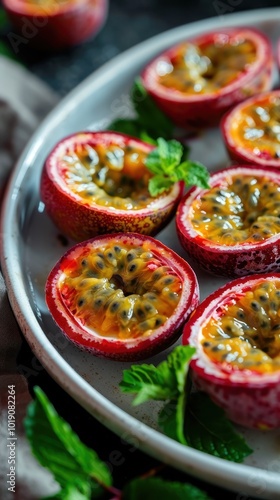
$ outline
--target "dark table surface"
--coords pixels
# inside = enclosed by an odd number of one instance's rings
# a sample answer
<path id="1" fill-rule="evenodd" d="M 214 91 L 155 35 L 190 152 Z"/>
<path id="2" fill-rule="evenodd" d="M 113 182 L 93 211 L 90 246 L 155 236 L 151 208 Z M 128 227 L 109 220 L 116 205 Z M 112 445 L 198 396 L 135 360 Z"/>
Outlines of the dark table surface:
<path id="1" fill-rule="evenodd" d="M 279 6 L 279 0 L 262 1 L 258 0 L 227 0 L 221 1 L 197 0 L 191 3 L 184 0 L 111 0 L 108 18 L 100 33 L 93 39 L 74 48 L 57 53 L 40 53 L 23 46 L 18 55 L 18 59 L 29 68 L 31 72 L 43 80 L 60 95 L 64 96 L 85 78 L 98 68 L 118 54 L 144 40 L 165 30 L 187 23 L 210 17 L 254 9 Z M 52 380 L 46 371 L 42 369 L 36 374 L 36 378 L 28 376 L 28 382 L 31 393 L 34 384 L 39 385 L 43 388 L 59 412 L 70 424 L 84 442 L 95 449 L 103 460 L 110 463 L 110 454 L 115 450 L 119 450 L 125 460 L 112 470 L 115 485 L 121 487 L 130 479 L 142 473 L 159 464 L 159 462 L 137 450 L 132 450 L 120 438 L 105 428 L 82 408 Z M 240 491 L 233 493 L 188 476 L 167 466 L 163 472 L 164 478 L 190 482 L 197 485 L 207 492 L 212 499 L 253 500 L 251 496 L 247 496 Z M 34 356 L 24 340 L 18 359 L 18 363 L 27 367 L 34 364 Z M 1 32 L 4 40 L 5 33 Z"/>
<path id="2" fill-rule="evenodd" d="M 109 14 L 105 25 L 97 37 L 75 48 L 55 54 L 45 54 L 32 52 L 29 46 L 19 45 L 19 57 L 31 71 L 47 83 L 63 97 L 85 78 L 98 68 L 118 54 L 135 45 L 159 33 L 177 26 L 210 17 L 224 16 L 231 13 L 267 7 L 274 7 L 279 6 L 279 0 L 197 0 L 193 1 L 181 0 L 110 0 Z"/>

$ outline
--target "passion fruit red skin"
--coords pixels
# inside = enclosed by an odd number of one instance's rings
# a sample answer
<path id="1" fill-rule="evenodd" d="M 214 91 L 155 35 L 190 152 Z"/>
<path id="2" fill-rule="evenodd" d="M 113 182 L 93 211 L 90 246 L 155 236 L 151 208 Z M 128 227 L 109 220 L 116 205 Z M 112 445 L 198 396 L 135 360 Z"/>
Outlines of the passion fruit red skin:
<path id="1" fill-rule="evenodd" d="M 9 17 L 11 22 L 16 29 L 18 33 L 28 44 L 36 49 L 49 51 L 61 50 L 81 43 L 99 32 L 106 20 L 108 11 L 108 0 L 82 0 L 73 4 L 61 6 L 54 5 L 53 9 L 45 7 L 40 8 L 41 12 L 29 8 L 25 4 L 24 0 L 3 0 L 3 5 Z"/>
<path id="2" fill-rule="evenodd" d="M 176 215 L 176 228 L 178 237 L 182 246 L 191 260 L 196 262 L 204 271 L 217 276 L 232 278 L 258 273 L 278 272 L 280 269 L 280 233 L 260 242 L 252 244 L 237 244 L 230 246 L 216 244 L 199 235 L 190 224 L 184 223 L 186 215 L 189 211 L 192 201 L 204 192 L 201 188 L 192 187 L 184 196 L 179 204 Z M 225 176 L 229 176 L 237 175 L 241 177 L 246 174 L 252 175 L 252 173 L 269 177 L 280 185 L 280 170 L 272 168 L 263 168 L 253 165 L 235 165 L 218 171 L 211 174 L 209 182 L 210 186 L 217 186 Z"/>
<path id="3" fill-rule="evenodd" d="M 155 235 L 168 224 L 175 214 L 184 189 L 184 184 L 180 182 L 175 184 L 172 189 L 172 197 L 166 197 L 166 202 L 160 206 L 148 209 L 138 210 L 112 210 L 101 205 L 80 203 L 78 199 L 71 196 L 69 191 L 62 190 L 55 180 L 52 170 L 59 149 L 65 149 L 72 141 L 94 145 L 115 143 L 138 147 L 143 151 L 148 153 L 155 147 L 139 140 L 123 134 L 105 131 L 107 132 L 82 132 L 78 134 L 74 134 L 64 139 L 55 147 L 48 157 L 43 168 L 40 189 L 42 200 L 45 204 L 47 213 L 64 235 L 76 241 L 82 241 L 98 235 L 119 232 L 134 232 L 151 235 Z"/>
<path id="4" fill-rule="evenodd" d="M 235 370 L 227 371 L 218 363 L 213 362 L 203 353 L 199 339 L 199 333 L 203 324 L 210 318 L 213 312 L 217 313 L 225 298 L 232 299 L 243 290 L 250 290 L 259 280 L 280 280 L 280 273 L 268 273 L 239 278 L 228 283 L 211 294 L 201 302 L 184 326 L 182 337 L 182 344 L 196 347 L 196 353 L 192 359 L 190 365 L 191 376 L 195 387 L 199 390 L 207 393 L 212 400 L 223 409 L 230 420 L 245 427 L 266 430 L 280 427 L 280 370 L 273 373 L 259 373 L 249 370 Z"/>
<path id="5" fill-rule="evenodd" d="M 220 124 L 221 135 L 230 158 L 234 162 L 238 164 L 251 164 L 253 163 L 262 167 L 271 167 L 280 168 L 280 159 L 271 158 L 269 154 L 262 153 L 260 154 L 256 154 L 251 150 L 236 144 L 231 134 L 231 125 L 234 119 L 242 109 L 245 106 L 256 103 L 256 105 L 268 97 L 273 96 L 280 98 L 280 90 L 271 90 L 273 91 L 263 92 L 257 95 L 252 96 L 241 103 L 235 106 L 222 117 Z"/>
<path id="6" fill-rule="evenodd" d="M 264 33 L 252 28 L 242 27 L 244 28 L 235 28 L 207 33 L 192 39 L 186 40 L 194 44 L 211 44 L 219 33 L 227 34 L 231 36 L 242 35 L 247 36 L 256 41 L 258 50 L 256 63 L 250 68 L 243 73 L 232 83 L 214 93 L 193 95 L 187 95 L 177 91 L 159 85 L 156 81 L 156 66 L 159 60 L 163 59 L 168 60 L 175 56 L 182 43 L 170 48 L 157 57 L 146 66 L 141 76 L 144 87 L 154 100 L 160 109 L 177 125 L 183 128 L 190 129 L 198 129 L 206 127 L 217 126 L 221 118 L 231 107 L 244 100 L 250 95 L 271 89 L 274 64 L 273 52 L 271 43 Z"/>
<path id="7" fill-rule="evenodd" d="M 195 273 L 188 263 L 172 250 L 159 241 L 149 236 L 132 233 L 118 233 L 109 235 L 103 235 L 77 244 L 68 250 L 55 265 L 48 276 L 45 290 L 46 302 L 52 316 L 64 335 L 80 349 L 85 350 L 96 356 L 107 358 L 118 361 L 134 361 L 146 359 L 157 354 L 172 345 L 180 337 L 184 325 L 188 318 L 199 302 L 199 286 Z M 124 243 L 133 241 L 139 246 L 148 241 L 150 245 L 150 249 L 158 259 L 172 264 L 173 270 L 182 278 L 183 284 L 182 296 L 172 317 L 162 326 L 154 331 L 152 335 L 128 340 L 111 339 L 95 335 L 88 335 L 69 312 L 57 293 L 57 282 L 62 272 L 63 263 L 72 258 L 73 253 L 84 249 L 88 246 L 97 247 L 105 242 L 111 241 L 117 245 L 120 241 Z"/>

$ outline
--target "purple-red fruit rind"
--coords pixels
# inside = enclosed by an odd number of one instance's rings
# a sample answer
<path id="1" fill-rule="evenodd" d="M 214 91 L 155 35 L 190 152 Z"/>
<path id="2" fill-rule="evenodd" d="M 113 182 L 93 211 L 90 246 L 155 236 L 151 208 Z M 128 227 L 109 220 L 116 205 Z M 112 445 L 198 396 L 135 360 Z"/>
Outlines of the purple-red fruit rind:
<path id="1" fill-rule="evenodd" d="M 173 344 L 181 335 L 183 327 L 189 316 L 198 304 L 199 300 L 199 285 L 195 274 L 189 264 L 172 250 L 162 243 L 149 236 L 132 233 L 116 233 L 97 237 L 87 241 L 78 243 L 67 251 L 55 265 L 49 274 L 46 284 L 46 301 L 51 314 L 56 323 L 67 338 L 81 349 L 87 351 L 96 356 L 109 358 L 120 361 L 134 361 L 147 358 L 160 352 Z M 108 242 L 114 244 L 132 244 L 136 246 L 143 245 L 144 242 L 149 242 L 150 251 L 162 262 L 172 267 L 172 271 L 176 273 L 182 280 L 182 292 L 180 300 L 174 311 L 173 315 L 168 319 L 164 325 L 158 328 L 150 336 L 144 336 L 134 339 L 120 339 L 101 336 L 97 334 L 86 332 L 70 313 L 60 296 L 57 284 L 62 271 L 63 265 L 66 261 L 71 261 L 73 255 L 77 256 L 89 246 L 93 251 L 101 245 Z"/>
<path id="2" fill-rule="evenodd" d="M 57 158 L 62 152 L 67 151 L 68 146 L 85 144 L 93 146 L 100 144 L 116 144 L 133 146 L 148 154 L 154 146 L 126 135 L 114 132 L 103 131 L 99 132 L 81 132 L 65 138 L 56 145 L 46 160 L 43 168 L 40 185 L 41 198 L 46 207 L 46 211 L 57 227 L 63 234 L 76 241 L 82 241 L 98 235 L 119 232 L 134 232 L 151 235 L 155 235 L 168 224 L 175 214 L 179 202 L 183 194 L 184 184 L 180 182 L 174 184 L 170 191 L 160 197 L 159 203 L 155 202 L 152 206 L 137 210 L 113 209 L 90 201 L 87 203 L 72 194 L 70 190 L 59 182 L 57 170 Z"/>
<path id="3" fill-rule="evenodd" d="M 262 31 L 249 27 L 239 27 L 210 32 L 187 40 L 168 49 L 151 61 L 144 69 L 141 76 L 144 87 L 162 111 L 178 126 L 189 129 L 198 129 L 217 125 L 224 114 L 233 106 L 254 94 L 271 89 L 273 82 L 274 56 L 271 42 Z M 158 62 L 162 59 L 169 61 L 171 57 L 177 53 L 179 47 L 187 41 L 196 45 L 210 43 L 220 35 L 245 37 L 254 41 L 257 49 L 257 55 L 256 62 L 243 72 L 231 83 L 213 93 L 204 94 L 188 95 L 173 89 L 164 87 L 157 82 L 157 74 L 156 69 Z"/>
<path id="4" fill-rule="evenodd" d="M 218 244 L 198 234 L 189 221 L 187 216 L 190 210 L 191 205 L 195 199 L 201 196 L 204 190 L 197 187 L 192 187 L 184 196 L 179 204 L 176 215 L 176 228 L 179 240 L 189 257 L 193 260 L 204 270 L 214 275 L 223 276 L 231 278 L 257 273 L 276 272 L 280 270 L 280 233 L 274 235 L 264 240 L 253 243 L 237 243 L 230 245 L 226 245 Z M 280 186 L 280 173 L 279 169 L 271 168 L 263 168 L 253 165 L 235 165 L 215 172 L 210 175 L 210 186 L 217 186 L 225 178 L 231 178 L 234 174 L 241 178 L 245 175 L 258 175 L 265 176 Z"/>
<path id="5" fill-rule="evenodd" d="M 238 369 L 229 371 L 224 370 L 222 365 L 214 362 L 203 352 L 200 340 L 200 333 L 204 325 L 213 315 L 217 316 L 223 305 L 228 300 L 234 301 L 234 297 L 240 295 L 243 291 L 252 289 L 257 283 L 266 280 L 271 281 L 280 279 L 280 273 L 260 274 L 239 278 L 228 283 L 211 294 L 201 302 L 186 324 L 183 330 L 182 341 L 183 345 L 190 345 L 196 348 L 196 352 L 190 364 L 190 368 L 194 384 L 197 389 L 207 393 L 213 401 L 223 409 L 230 420 L 245 427 L 266 430 L 280 427 L 280 370 L 270 373 L 258 373 L 247 369 L 243 370 Z"/>

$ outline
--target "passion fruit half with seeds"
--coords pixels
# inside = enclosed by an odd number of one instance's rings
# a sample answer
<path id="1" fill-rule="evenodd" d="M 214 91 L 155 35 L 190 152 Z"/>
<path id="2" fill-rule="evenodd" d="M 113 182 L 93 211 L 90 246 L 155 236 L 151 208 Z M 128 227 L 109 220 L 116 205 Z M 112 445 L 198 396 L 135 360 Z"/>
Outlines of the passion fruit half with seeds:
<path id="1" fill-rule="evenodd" d="M 13 34 L 9 39 L 17 53 L 21 44 L 26 44 L 37 49 L 48 51 L 61 50 L 81 43 L 98 33 L 107 18 L 108 6 L 108 0 L 3 0 L 3 5 L 13 25 L 17 30 L 18 34 Z"/>
<path id="2" fill-rule="evenodd" d="M 201 266 L 205 271 L 219 276 L 234 277 L 257 273 L 274 272 L 280 270 L 280 170 L 272 168 L 263 168 L 252 165 L 238 165 L 210 174 L 210 189 L 193 188 L 187 192 L 180 202 L 176 216 L 176 227 L 179 240 L 189 256 Z"/>
<path id="3" fill-rule="evenodd" d="M 237 163 L 252 163 L 262 166 L 270 166 L 280 168 L 280 90 L 274 90 L 269 92 L 265 92 L 250 98 L 235 107 L 224 116 L 221 122 L 221 131 L 224 142 L 231 159 Z"/>
<path id="4" fill-rule="evenodd" d="M 196 388 L 207 393 L 215 403 L 224 409 L 229 419 L 236 423 L 246 427 L 265 430 L 280 427 L 280 298 L 280 274 L 260 274 L 239 278 L 225 285 L 203 300 L 184 327 L 182 341 L 184 345 L 190 345 L 196 348 L 196 352 L 190 364 L 191 376 Z"/>
<path id="5" fill-rule="evenodd" d="M 49 310 L 57 324 L 67 337 L 80 348 L 90 351 L 94 355 L 111 358 L 117 360 L 129 361 L 147 358 L 170 346 L 179 338 L 184 324 L 199 301 L 199 290 L 196 276 L 189 264 L 161 242 L 150 237 L 133 233 L 118 233 L 97 237 L 77 244 L 65 253 L 49 274 L 46 285 L 46 300 Z"/>
<path id="6" fill-rule="evenodd" d="M 226 111 L 252 94 L 271 89 L 274 64 L 272 46 L 268 38 L 258 30 L 247 27 L 239 27 L 206 33 L 197 37 L 182 42 L 162 53 L 146 66 L 142 74 L 143 85 L 162 111 L 176 124 L 184 128 L 199 128 L 216 125 Z"/>
<path id="7" fill-rule="evenodd" d="M 167 225 L 175 214 L 179 201 L 182 197 L 184 186 L 183 182 L 177 182 L 167 191 L 155 197 L 150 196 L 148 189 L 149 181 L 152 175 L 145 165 L 145 159 L 155 146 L 123 134 L 107 132 L 83 132 L 72 135 L 59 142 L 49 155 L 44 165 L 41 178 L 41 198 L 50 217 L 63 234 L 77 241 L 85 240 L 100 234 L 104 234 L 129 231 L 144 234 L 154 235 Z"/>

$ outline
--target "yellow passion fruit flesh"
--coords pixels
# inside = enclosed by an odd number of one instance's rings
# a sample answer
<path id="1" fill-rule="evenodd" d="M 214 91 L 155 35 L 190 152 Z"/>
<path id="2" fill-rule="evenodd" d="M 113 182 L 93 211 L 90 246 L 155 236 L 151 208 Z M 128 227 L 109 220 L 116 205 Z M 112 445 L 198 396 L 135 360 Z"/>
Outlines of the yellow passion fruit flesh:
<path id="1" fill-rule="evenodd" d="M 169 346 L 178 339 L 184 323 L 198 302 L 198 286 L 196 277 L 190 266 L 174 252 L 161 243 L 147 236 L 132 233 L 116 234 L 106 235 L 82 242 L 70 249 L 59 261 L 49 275 L 46 288 L 46 300 L 51 313 L 58 325 L 71 341 L 97 355 L 123 360 L 141 359 L 152 355 Z"/>
<path id="2" fill-rule="evenodd" d="M 155 235 L 169 223 L 175 212 L 183 191 L 183 184 L 179 182 L 175 183 L 169 190 L 155 197 L 151 197 L 148 190 L 148 184 L 151 174 L 146 167 L 144 161 L 153 148 L 151 145 L 122 134 L 110 132 L 87 132 L 76 134 L 65 139 L 59 143 L 49 155 L 44 165 L 41 180 L 41 198 L 45 205 L 47 213 L 63 234 L 78 242 L 102 234 L 128 231 L 151 235 Z"/>
<path id="3" fill-rule="evenodd" d="M 280 167 L 280 90 L 263 93 L 255 96 L 245 101 L 232 109 L 223 119 L 221 123 L 221 131 L 224 142 L 230 156 L 235 162 L 242 163 L 253 163 L 257 165 L 264 166 Z"/>
<path id="4" fill-rule="evenodd" d="M 191 363 L 192 376 L 196 387 L 208 393 L 213 400 L 224 409 L 231 420 L 243 426 L 264 429 L 280 427 L 280 409 L 279 404 L 280 388 L 280 274 L 260 274 L 240 278 L 228 283 L 213 293 L 200 304 L 183 329 L 183 344 L 188 344 L 196 347 L 196 354 Z"/>
<path id="5" fill-rule="evenodd" d="M 181 201 L 176 216 L 176 224 L 179 240 L 189 256 L 193 259 L 206 271 L 220 276 L 234 277 L 256 273 L 278 271 L 280 264 L 280 172 L 275 169 L 263 169 L 250 165 L 230 167 L 210 175 L 210 189 L 192 188 Z"/>
<path id="6" fill-rule="evenodd" d="M 164 113 L 169 116 L 174 123 L 183 128 L 200 128 L 216 125 L 227 110 L 252 95 L 272 88 L 273 53 L 272 48 L 269 40 L 260 31 L 247 27 L 228 29 L 212 32 L 184 41 L 162 53 L 147 65 L 142 74 L 143 85 Z"/>

